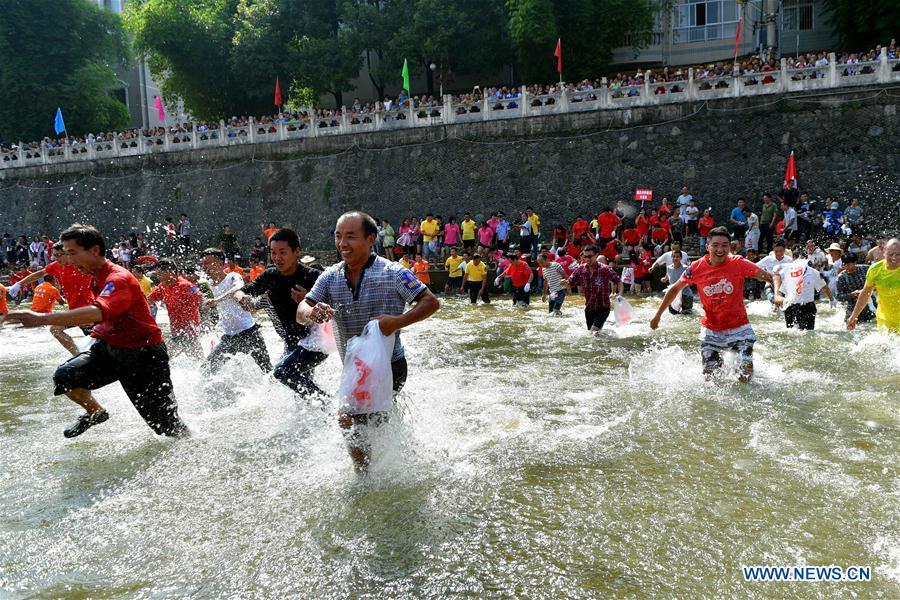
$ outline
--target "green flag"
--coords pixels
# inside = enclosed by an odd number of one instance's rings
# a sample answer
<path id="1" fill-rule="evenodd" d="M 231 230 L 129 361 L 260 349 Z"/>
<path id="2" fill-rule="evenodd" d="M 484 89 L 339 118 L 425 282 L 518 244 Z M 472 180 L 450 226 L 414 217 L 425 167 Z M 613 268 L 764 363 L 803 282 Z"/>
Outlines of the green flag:
<path id="1" fill-rule="evenodd" d="M 405 58 L 402 70 L 403 86 L 407 93 L 407 94 L 411 94 L 408 64 Z"/>

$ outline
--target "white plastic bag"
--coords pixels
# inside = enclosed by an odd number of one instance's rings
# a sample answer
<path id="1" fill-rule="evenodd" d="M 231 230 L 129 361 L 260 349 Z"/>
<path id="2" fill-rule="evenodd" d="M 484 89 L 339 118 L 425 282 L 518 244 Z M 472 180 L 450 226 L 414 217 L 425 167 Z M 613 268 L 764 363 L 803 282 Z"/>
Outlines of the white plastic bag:
<path id="1" fill-rule="evenodd" d="M 351 414 L 364 414 L 390 410 L 393 392 L 393 379 L 390 361 L 396 336 L 382 336 L 378 321 L 373 319 L 366 326 L 362 334 L 349 340 L 344 360 L 344 367 L 337 395 L 339 411 Z"/>
<path id="2" fill-rule="evenodd" d="M 683 289 L 681 293 L 677 294 L 669 306 L 675 311 L 680 312 L 682 309 L 682 299 Z M 672 287 L 672 284 L 664 290 L 664 295 L 669 292 Z"/>
<path id="3" fill-rule="evenodd" d="M 621 280 L 624 285 L 629 285 L 634 283 L 634 269 L 631 267 L 625 267 L 622 272 Z"/>
<path id="4" fill-rule="evenodd" d="M 337 346 L 334 338 L 332 320 L 322 324 L 316 324 L 312 327 L 309 335 L 301 340 L 300 339 L 299 345 L 310 351 L 331 354 L 337 352 Z"/>
<path id="5" fill-rule="evenodd" d="M 629 324 L 633 317 L 633 310 L 630 304 L 623 298 L 616 298 L 616 305 L 614 310 L 616 326 L 624 326 Z"/>

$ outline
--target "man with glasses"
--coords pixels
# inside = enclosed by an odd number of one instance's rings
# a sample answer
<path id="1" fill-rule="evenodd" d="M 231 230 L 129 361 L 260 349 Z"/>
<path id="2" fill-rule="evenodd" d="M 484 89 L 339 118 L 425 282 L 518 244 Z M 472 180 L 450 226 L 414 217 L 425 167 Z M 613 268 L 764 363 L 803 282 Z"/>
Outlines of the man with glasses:
<path id="1" fill-rule="evenodd" d="M 581 249 L 584 263 L 575 268 L 570 277 L 561 281 L 562 286 L 567 289 L 577 286 L 581 289 L 585 297 L 585 315 L 587 328 L 596 335 L 601 331 L 611 311 L 610 295 L 612 291 L 612 283 L 617 284 L 617 299 L 621 298 L 624 288 L 623 284 L 618 274 L 609 266 L 598 263 L 598 248 L 594 245 L 588 245 Z"/>

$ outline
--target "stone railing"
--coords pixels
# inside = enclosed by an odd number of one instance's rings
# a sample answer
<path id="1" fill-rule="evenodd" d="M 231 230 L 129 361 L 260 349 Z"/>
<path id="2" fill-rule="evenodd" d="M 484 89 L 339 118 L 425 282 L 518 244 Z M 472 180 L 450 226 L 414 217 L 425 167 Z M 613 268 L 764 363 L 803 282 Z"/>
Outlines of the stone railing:
<path id="1" fill-rule="evenodd" d="M 386 112 L 356 113 L 343 110 L 341 115 L 259 122 L 251 118 L 248 124 L 236 126 L 221 121 L 215 126 L 192 124 L 189 130 L 149 136 L 121 134 L 110 140 L 66 144 L 51 148 L 41 146 L 29 148 L 20 143 L 15 150 L 0 151 L 0 169 L 5 169 L 168 152 L 349 134 L 517 118 L 597 110 L 607 110 L 795 92 L 801 92 L 900 82 L 900 59 L 889 59 L 884 48 L 878 61 L 839 64 L 832 52 L 826 65 L 789 70 L 783 58 L 779 70 L 695 79 L 693 69 L 688 69 L 686 80 L 651 82 L 652 73 L 647 70 L 642 83 L 631 85 L 608 84 L 604 77 L 599 88 L 580 90 L 559 90 L 543 95 L 532 95 L 522 91 L 517 97 L 464 103 L 446 95 L 440 105 L 396 108 Z"/>

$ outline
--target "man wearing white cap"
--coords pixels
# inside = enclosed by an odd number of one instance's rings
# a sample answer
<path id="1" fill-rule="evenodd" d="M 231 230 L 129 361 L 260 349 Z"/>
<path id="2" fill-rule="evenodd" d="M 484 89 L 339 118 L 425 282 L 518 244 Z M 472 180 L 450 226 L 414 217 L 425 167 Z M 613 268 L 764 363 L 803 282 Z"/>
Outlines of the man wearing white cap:
<path id="1" fill-rule="evenodd" d="M 837 279 L 841 272 L 843 267 L 843 258 L 844 251 L 838 243 L 832 243 L 825 251 L 829 255 L 828 266 L 822 273 L 825 277 L 832 295 L 836 295 L 836 287 Z"/>

